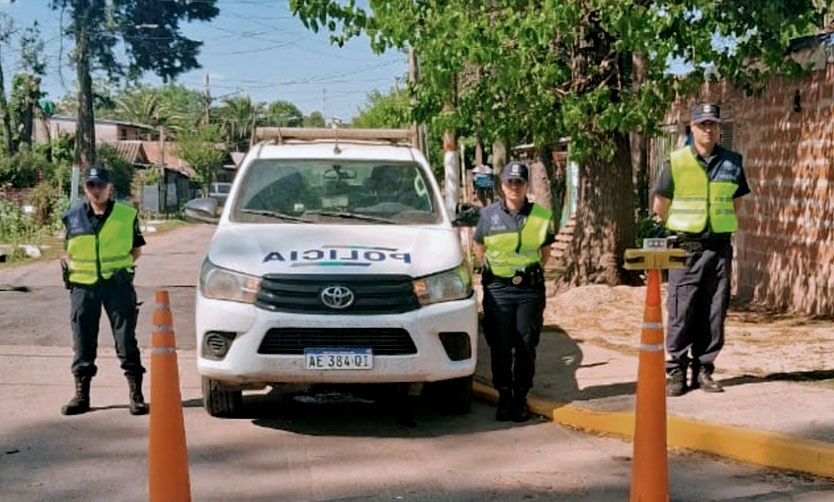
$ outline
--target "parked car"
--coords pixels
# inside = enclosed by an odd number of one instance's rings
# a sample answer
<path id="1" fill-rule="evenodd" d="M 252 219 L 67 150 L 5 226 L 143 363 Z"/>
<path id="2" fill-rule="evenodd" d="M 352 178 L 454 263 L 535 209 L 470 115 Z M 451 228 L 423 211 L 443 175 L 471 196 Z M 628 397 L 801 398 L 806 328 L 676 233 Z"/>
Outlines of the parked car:
<path id="1" fill-rule="evenodd" d="M 448 412 L 465 413 L 470 409 L 478 340 L 477 307 L 472 285 L 471 266 L 462 249 L 460 236 L 444 205 L 440 188 L 424 155 L 409 142 L 383 136 L 391 130 L 375 131 L 382 136 L 370 141 L 373 130 L 298 129 L 297 138 L 289 128 L 281 128 L 282 136 L 253 146 L 242 162 L 200 271 L 196 299 L 197 366 L 202 378 L 204 407 L 212 416 L 234 416 L 243 404 L 242 391 L 284 384 L 416 384 L 427 389 Z M 195 202 L 191 212 L 207 214 L 205 221 L 213 221 L 212 213 Z"/>
<path id="2" fill-rule="evenodd" d="M 228 197 L 232 184 L 233 183 L 227 182 L 215 182 L 210 184 L 210 188 L 209 197 L 217 200 L 219 205 L 224 205 Z"/>

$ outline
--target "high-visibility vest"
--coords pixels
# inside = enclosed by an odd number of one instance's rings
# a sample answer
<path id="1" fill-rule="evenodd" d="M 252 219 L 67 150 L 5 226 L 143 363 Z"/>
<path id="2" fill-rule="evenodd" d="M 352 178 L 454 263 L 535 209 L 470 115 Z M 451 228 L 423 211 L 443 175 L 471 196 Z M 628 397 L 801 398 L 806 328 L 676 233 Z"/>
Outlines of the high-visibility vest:
<path id="1" fill-rule="evenodd" d="M 731 233 L 737 230 L 738 224 L 733 202 L 733 197 L 738 188 L 738 179 L 721 177 L 717 180 L 710 181 L 705 171 L 688 146 L 672 152 L 670 166 L 675 191 L 670 206 L 666 225 L 669 230 L 691 233 L 699 233 L 705 230 L 708 222 L 711 231 L 717 233 Z"/>
<path id="2" fill-rule="evenodd" d="M 484 237 L 484 244 L 486 249 L 485 256 L 490 271 L 496 276 L 507 278 L 514 276 L 517 271 L 522 271 L 528 266 L 540 262 L 540 249 L 546 239 L 552 214 L 549 210 L 537 204 L 533 204 L 531 211 L 522 227 L 518 230 L 491 234 Z"/>
<path id="3" fill-rule="evenodd" d="M 79 204 L 65 215 L 64 222 L 67 227 L 67 248 L 69 276 L 69 282 L 82 285 L 94 285 L 101 279 L 110 279 L 117 270 L 132 269 L 134 263 L 132 254 L 134 234 L 134 223 L 137 213 L 136 209 L 121 203 L 115 203 L 111 212 L 97 233 L 86 211 L 85 205 Z"/>

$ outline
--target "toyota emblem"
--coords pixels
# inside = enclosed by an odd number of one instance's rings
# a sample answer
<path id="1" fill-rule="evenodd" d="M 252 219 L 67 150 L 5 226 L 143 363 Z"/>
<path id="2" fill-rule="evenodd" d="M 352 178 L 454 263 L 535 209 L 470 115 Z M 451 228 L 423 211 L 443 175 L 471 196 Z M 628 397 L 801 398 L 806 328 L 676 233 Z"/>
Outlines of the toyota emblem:
<path id="1" fill-rule="evenodd" d="M 353 291 L 344 286 L 338 285 L 332 285 L 323 289 L 320 295 L 320 298 L 323 304 L 328 307 L 334 309 L 344 309 L 353 304 L 355 297 Z"/>

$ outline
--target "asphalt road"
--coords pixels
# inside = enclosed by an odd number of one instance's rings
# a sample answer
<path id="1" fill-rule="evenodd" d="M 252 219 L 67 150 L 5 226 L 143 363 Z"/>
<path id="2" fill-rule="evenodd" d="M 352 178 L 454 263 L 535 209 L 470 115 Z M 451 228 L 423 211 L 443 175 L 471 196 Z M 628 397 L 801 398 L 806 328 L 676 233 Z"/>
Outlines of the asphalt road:
<path id="1" fill-rule="evenodd" d="M 148 245 L 140 262 L 136 280 L 140 298 L 146 302 L 140 314 L 140 344 L 147 348 L 155 291 L 164 287 L 170 294 L 178 346 L 178 365 L 188 452 L 192 499 L 203 501 L 314 501 L 403 500 L 407 501 L 626 500 L 629 492 L 632 445 L 621 439 L 598 437 L 566 429 L 542 419 L 522 424 L 494 422 L 494 407 L 480 400 L 466 416 L 443 416 L 416 397 L 409 402 L 416 424 L 409 427 L 396 419 L 401 408 L 384 393 L 323 389 L 301 392 L 288 389 L 247 395 L 244 417 L 228 420 L 210 418 L 201 407 L 201 393 L 193 346 L 193 287 L 213 226 L 191 226 L 161 235 L 147 234 Z M 57 262 L 44 262 L 0 269 L 0 471 L 3 501 L 106 500 L 148 500 L 148 417 L 131 417 L 127 412 L 127 391 L 114 354 L 107 343 L 109 328 L 103 324 L 100 372 L 93 382 L 91 414 L 63 418 L 58 409 L 72 395 L 71 360 L 67 296 L 61 285 Z M 670 453 L 670 500 L 809 501 L 825 500 L 834 493 L 831 481 L 749 466 L 700 455 Z"/>

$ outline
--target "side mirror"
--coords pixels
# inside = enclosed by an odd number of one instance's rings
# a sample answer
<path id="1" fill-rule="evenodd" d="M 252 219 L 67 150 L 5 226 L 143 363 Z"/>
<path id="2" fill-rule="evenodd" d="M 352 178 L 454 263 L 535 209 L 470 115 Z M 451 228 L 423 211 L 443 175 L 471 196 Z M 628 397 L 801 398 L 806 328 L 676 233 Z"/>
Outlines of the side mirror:
<path id="1" fill-rule="evenodd" d="M 480 207 L 478 206 L 466 203 L 459 203 L 456 209 L 456 216 L 453 221 L 453 225 L 457 227 L 472 227 L 477 225 L 480 215 Z"/>
<path id="2" fill-rule="evenodd" d="M 213 198 L 196 198 L 187 202 L 184 207 L 184 216 L 187 221 L 193 221 L 216 224 L 219 220 L 218 213 L 218 201 Z"/>

